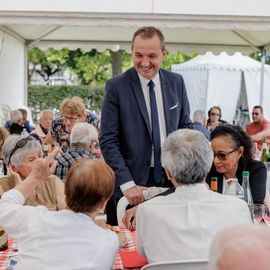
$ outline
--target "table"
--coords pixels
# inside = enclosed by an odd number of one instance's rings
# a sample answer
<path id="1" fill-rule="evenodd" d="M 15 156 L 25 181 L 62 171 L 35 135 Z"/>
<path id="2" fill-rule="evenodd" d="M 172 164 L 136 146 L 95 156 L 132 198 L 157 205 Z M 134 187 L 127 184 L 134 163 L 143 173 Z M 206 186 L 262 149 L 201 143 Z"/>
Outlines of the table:
<path id="1" fill-rule="evenodd" d="M 15 255 L 17 251 L 16 250 L 12 248 L 14 241 L 12 238 L 9 238 L 8 243 L 9 248 L 7 250 L 3 251 L 0 252 L 0 270 L 7 270 L 7 266 L 9 262 L 11 257 Z M 125 233 L 127 240 L 126 244 L 124 244 L 120 251 L 132 251 L 136 250 L 136 233 L 135 231 L 131 232 L 121 226 L 120 231 Z M 121 258 L 119 254 L 119 252 L 117 252 L 114 265 L 113 268 L 115 270 L 120 270 L 124 269 Z"/>

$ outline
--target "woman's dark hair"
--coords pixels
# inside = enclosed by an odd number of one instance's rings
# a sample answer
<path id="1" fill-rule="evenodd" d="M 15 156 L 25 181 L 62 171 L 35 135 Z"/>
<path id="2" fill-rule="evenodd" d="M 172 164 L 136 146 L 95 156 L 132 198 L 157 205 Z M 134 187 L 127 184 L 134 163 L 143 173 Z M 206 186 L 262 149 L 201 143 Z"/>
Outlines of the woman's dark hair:
<path id="1" fill-rule="evenodd" d="M 218 126 L 212 131 L 210 138 L 212 140 L 215 138 L 222 136 L 228 136 L 232 140 L 236 147 L 240 147 L 243 146 L 244 150 L 242 157 L 242 159 L 245 163 L 253 159 L 253 143 L 251 139 L 243 129 L 239 126 L 228 124 L 222 124 Z"/>

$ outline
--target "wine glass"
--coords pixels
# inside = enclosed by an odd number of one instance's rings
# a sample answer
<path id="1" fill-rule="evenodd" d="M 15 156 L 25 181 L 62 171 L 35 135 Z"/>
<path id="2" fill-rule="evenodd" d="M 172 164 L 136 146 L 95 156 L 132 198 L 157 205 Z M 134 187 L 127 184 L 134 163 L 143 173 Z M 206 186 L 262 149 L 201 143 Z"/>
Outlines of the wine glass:
<path id="1" fill-rule="evenodd" d="M 263 218 L 265 223 L 268 225 L 266 226 L 270 226 L 270 210 L 268 205 L 264 205 L 264 214 Z"/>
<path id="2" fill-rule="evenodd" d="M 253 221 L 255 225 L 260 224 L 264 217 L 265 209 L 264 205 L 262 204 L 254 204 L 252 208 Z"/>

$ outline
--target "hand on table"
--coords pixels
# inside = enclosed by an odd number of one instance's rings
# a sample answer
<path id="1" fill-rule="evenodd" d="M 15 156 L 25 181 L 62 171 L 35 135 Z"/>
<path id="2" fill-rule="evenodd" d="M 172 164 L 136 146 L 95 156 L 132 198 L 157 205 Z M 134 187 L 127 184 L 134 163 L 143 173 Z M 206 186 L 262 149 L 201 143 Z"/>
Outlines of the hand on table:
<path id="1" fill-rule="evenodd" d="M 135 206 L 127 210 L 126 211 L 124 217 L 123 215 L 122 221 L 125 227 L 131 231 L 135 230 L 136 228 L 136 211 L 138 206 Z"/>

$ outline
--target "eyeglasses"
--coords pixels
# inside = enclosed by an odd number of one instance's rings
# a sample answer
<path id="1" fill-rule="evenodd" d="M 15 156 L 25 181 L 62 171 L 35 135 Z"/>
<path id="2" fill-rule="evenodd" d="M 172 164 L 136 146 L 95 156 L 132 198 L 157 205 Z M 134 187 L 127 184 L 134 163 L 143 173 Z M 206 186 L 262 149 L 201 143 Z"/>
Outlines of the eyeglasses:
<path id="1" fill-rule="evenodd" d="M 10 163 L 11 158 L 17 150 L 24 147 L 28 142 L 29 141 L 37 140 L 32 136 L 31 135 L 27 137 L 25 137 L 23 138 L 18 141 L 17 142 L 11 152 L 9 156 L 8 162 L 7 165 L 7 167 Z"/>
<path id="2" fill-rule="evenodd" d="M 252 115 L 258 115 L 260 114 L 256 112 L 252 112 Z"/>
<path id="3" fill-rule="evenodd" d="M 70 117 L 63 115 L 62 116 L 63 120 L 65 121 L 69 120 L 70 121 L 75 121 L 80 117 Z"/>
<path id="4" fill-rule="evenodd" d="M 239 149 L 240 148 L 237 148 L 227 153 L 224 152 L 220 152 L 214 153 L 214 159 L 216 156 L 219 160 L 224 161 L 226 160 L 228 156 Z"/>
<path id="5" fill-rule="evenodd" d="M 212 113 L 209 115 L 214 116 L 220 116 L 220 114 L 218 113 Z"/>

